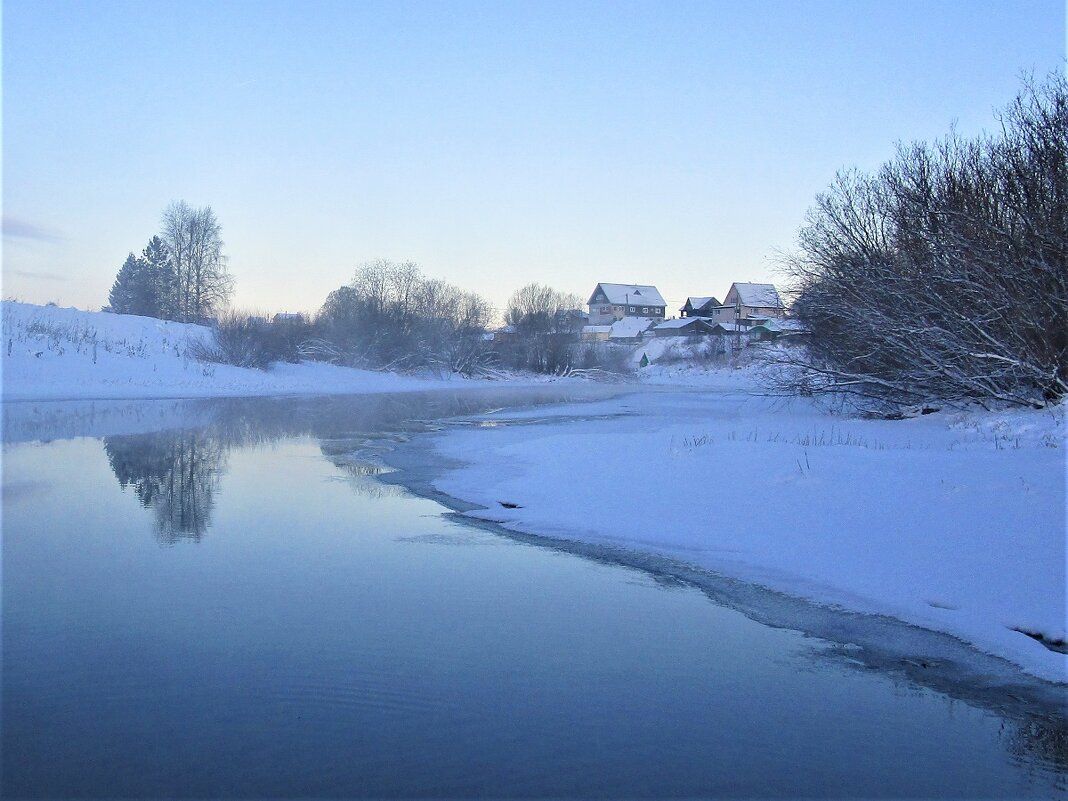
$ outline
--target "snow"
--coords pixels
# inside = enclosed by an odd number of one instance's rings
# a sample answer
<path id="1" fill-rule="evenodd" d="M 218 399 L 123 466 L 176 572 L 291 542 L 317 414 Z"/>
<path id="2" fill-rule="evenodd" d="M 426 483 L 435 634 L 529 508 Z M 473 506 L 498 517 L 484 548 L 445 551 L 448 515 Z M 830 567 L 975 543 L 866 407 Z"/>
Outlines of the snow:
<path id="1" fill-rule="evenodd" d="M 682 318 L 667 320 L 655 326 L 656 330 L 665 330 L 678 329 L 697 324 L 702 321 L 712 324 L 708 318 L 698 317 L 687 317 Z"/>
<path id="2" fill-rule="evenodd" d="M 624 317 L 611 325 L 609 338 L 612 339 L 622 338 L 626 339 L 631 338 L 637 338 L 654 324 L 654 320 L 644 317 Z"/>
<path id="3" fill-rule="evenodd" d="M 2 318 L 2 400 L 145 398 L 392 392 L 442 387 L 442 380 L 416 378 L 309 362 L 298 364 L 277 363 L 268 371 L 199 362 L 187 355 L 192 342 L 213 336 L 207 327 L 129 315 L 117 315 L 4 301 L 0 307 Z"/>
<path id="4" fill-rule="evenodd" d="M 799 320 L 793 319 L 780 319 L 772 318 L 754 326 L 749 330 L 763 329 L 770 332 L 785 333 L 801 333 L 805 332 L 805 328 Z"/>
<path id="5" fill-rule="evenodd" d="M 642 392 L 591 406 L 556 410 L 561 417 L 508 426 L 509 413 L 494 414 L 495 427 L 449 431 L 438 436 L 434 447 L 454 466 L 433 483 L 441 492 L 481 507 L 468 513 L 526 533 L 648 551 L 824 604 L 883 615 L 953 635 L 1049 681 L 1068 680 L 1068 659 L 1014 629 L 1037 632 L 1054 641 L 1065 633 L 1065 411 L 932 415 L 905 421 L 865 421 L 832 417 L 801 398 L 788 402 L 744 393 L 744 371 L 735 371 L 733 387 L 701 392 Z M 691 509 L 704 508 L 707 522 L 692 520 Z"/>

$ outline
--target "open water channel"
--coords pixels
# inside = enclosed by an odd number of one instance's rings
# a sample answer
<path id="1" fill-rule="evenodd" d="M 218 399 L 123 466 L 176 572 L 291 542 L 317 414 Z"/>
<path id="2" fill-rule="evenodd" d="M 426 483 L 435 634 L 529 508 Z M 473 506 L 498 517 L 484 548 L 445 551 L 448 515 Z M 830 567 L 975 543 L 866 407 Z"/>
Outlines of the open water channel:
<path id="1" fill-rule="evenodd" d="M 825 617 L 820 627 L 776 622 L 749 587 L 742 596 L 607 553 L 585 552 L 468 524 L 440 504 L 401 487 L 403 475 L 383 482 L 381 454 L 449 419 L 505 405 L 574 400 L 612 390 L 446 392 L 322 399 L 4 404 L 2 788 L 3 797 L 881 797 L 1064 797 L 1068 783 L 1068 725 L 1057 695 L 1032 688 L 978 691 L 944 673 L 927 680 L 915 660 L 868 659 L 863 648 L 812 633 L 835 630 Z"/>

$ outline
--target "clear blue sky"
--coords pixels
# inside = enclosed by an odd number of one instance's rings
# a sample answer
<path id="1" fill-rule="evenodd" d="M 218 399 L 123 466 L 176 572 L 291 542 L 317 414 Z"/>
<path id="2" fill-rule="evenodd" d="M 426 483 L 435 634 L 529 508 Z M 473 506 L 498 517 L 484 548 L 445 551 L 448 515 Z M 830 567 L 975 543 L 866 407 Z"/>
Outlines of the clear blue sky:
<path id="1" fill-rule="evenodd" d="M 895 142 L 938 138 L 954 123 L 969 136 L 994 125 L 993 111 L 1012 99 L 1025 73 L 1065 69 L 1064 0 L 978 0 L 615 2 L 76 2 L 6 0 L 3 4 L 3 295 L 29 301 L 99 308 L 127 252 L 141 250 L 171 200 L 213 206 L 223 226 L 239 307 L 276 311 L 317 309 L 329 291 L 348 281 L 358 263 L 380 258 L 417 261 L 428 274 L 479 291 L 501 306 L 513 290 L 533 280 L 587 295 L 598 281 L 653 283 L 679 306 L 686 295 L 725 294 L 732 280 L 774 280 L 776 252 L 791 248 L 807 207 L 841 167 L 875 168 L 892 155 Z"/>

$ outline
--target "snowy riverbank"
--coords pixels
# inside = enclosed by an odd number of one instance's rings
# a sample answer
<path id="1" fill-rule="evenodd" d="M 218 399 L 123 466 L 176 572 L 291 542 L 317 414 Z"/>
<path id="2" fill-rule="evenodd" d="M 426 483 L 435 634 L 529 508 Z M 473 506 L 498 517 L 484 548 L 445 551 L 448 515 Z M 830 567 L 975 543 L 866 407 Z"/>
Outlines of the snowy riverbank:
<path id="1" fill-rule="evenodd" d="M 435 448 L 454 465 L 433 483 L 439 491 L 481 507 L 467 514 L 531 534 L 649 551 L 800 597 L 859 611 L 882 614 L 955 636 L 1049 681 L 1066 681 L 1068 658 L 1023 632 L 1062 642 L 1065 635 L 1065 411 L 933 415 L 906 421 L 861 421 L 833 417 L 800 400 L 789 402 L 722 390 L 684 393 L 640 392 L 597 404 L 490 415 L 478 428 L 453 430 L 436 437 Z"/>
<path id="2" fill-rule="evenodd" d="M 212 332 L 204 326 L 163 321 L 145 317 L 88 312 L 70 308 L 48 307 L 5 301 L 1 304 L 3 337 L 2 379 L 4 400 L 110 399 L 360 393 L 423 390 L 443 386 L 443 380 L 355 369 L 314 362 L 297 364 L 275 363 L 269 371 L 200 362 L 187 355 L 191 343 L 209 338 Z M 463 379 L 451 378 L 450 383 L 463 383 Z"/>

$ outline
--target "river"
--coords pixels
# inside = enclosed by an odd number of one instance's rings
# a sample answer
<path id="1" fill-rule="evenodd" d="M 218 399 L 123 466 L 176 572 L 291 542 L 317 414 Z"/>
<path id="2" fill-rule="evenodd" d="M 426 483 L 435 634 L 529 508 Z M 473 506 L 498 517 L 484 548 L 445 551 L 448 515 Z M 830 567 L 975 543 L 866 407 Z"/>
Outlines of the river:
<path id="1" fill-rule="evenodd" d="M 642 560 L 471 525 L 438 501 L 413 493 L 382 457 L 402 443 L 410 456 L 422 433 L 456 417 L 505 406 L 601 398 L 617 389 L 461 391 L 314 399 L 4 404 L 2 778 L 3 797 L 664 797 L 1063 797 L 1068 786 L 1068 735 L 1063 710 L 1033 698 L 1000 698 L 945 677 L 897 668 L 835 635 L 842 618 L 829 611 L 783 614 L 754 587 L 727 589 Z"/>

